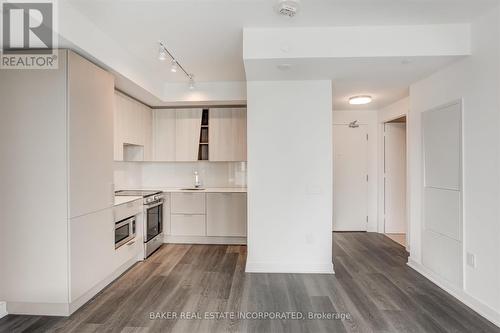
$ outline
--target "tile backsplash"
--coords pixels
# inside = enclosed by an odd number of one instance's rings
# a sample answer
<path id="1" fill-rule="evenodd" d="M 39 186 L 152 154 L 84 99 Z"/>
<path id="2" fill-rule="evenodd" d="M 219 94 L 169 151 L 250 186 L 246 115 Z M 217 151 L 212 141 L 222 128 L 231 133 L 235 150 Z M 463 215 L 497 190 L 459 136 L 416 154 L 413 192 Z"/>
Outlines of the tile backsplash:
<path id="1" fill-rule="evenodd" d="M 247 162 L 211 162 L 201 161 L 199 162 L 115 162 L 114 175 L 115 189 L 148 188 L 181 187 L 189 187 L 193 186 L 194 180 L 194 171 L 198 171 L 203 187 L 246 187 L 247 166 Z"/>

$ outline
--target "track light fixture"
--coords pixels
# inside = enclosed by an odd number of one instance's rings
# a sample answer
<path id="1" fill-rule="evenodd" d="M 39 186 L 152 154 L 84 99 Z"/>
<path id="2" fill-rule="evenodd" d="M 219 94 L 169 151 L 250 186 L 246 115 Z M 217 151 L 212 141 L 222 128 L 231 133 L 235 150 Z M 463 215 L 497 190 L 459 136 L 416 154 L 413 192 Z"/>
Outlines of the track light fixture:
<path id="1" fill-rule="evenodd" d="M 177 72 L 179 69 L 185 74 L 189 81 L 189 89 L 193 90 L 195 87 L 194 75 L 190 73 L 189 74 L 166 47 L 164 43 L 161 41 L 159 41 L 159 54 L 158 56 L 159 60 L 163 61 L 167 59 L 167 57 L 171 57 L 171 64 L 170 68 L 171 72 Z"/>

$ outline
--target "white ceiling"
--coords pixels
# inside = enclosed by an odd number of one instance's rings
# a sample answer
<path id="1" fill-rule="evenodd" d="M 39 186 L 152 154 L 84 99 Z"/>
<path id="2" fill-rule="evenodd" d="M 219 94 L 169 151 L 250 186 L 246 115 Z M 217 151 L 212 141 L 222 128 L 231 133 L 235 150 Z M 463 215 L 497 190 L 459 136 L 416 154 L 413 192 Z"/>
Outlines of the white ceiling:
<path id="1" fill-rule="evenodd" d="M 428 56 L 426 57 L 388 57 L 366 58 L 338 58 L 316 59 L 312 62 L 307 59 L 294 60 L 288 59 L 284 61 L 280 59 L 264 60 L 246 60 L 247 73 L 251 73 L 249 79 L 257 77 L 261 80 L 272 80 L 278 77 L 283 80 L 304 79 L 333 79 L 334 110 L 371 110 L 386 106 L 408 95 L 408 88 L 410 84 L 424 78 L 437 70 L 446 66 L 463 57 L 456 56 Z M 348 99 L 354 95 L 369 95 L 373 97 L 373 102 L 364 106 L 349 106 Z M 291 65 L 286 70 L 280 69 L 280 64 Z"/>
<path id="2" fill-rule="evenodd" d="M 380 25 L 448 23 L 467 22 L 498 3 L 496 0 L 303 0 L 300 13 L 294 18 L 282 17 L 273 12 L 274 1 L 268 0 L 158 0 L 154 1 L 140 0 L 67 0 L 77 10 L 91 21 L 104 33 L 117 42 L 143 65 L 145 70 L 154 73 L 156 81 L 171 82 L 186 82 L 185 77 L 179 73 L 170 73 L 168 64 L 157 60 L 158 49 L 157 41 L 162 40 L 187 70 L 195 74 L 197 81 L 246 81 L 242 55 L 242 28 L 248 27 L 327 26 Z M 408 80 L 398 80 L 400 74 L 392 65 L 390 70 L 380 75 L 360 78 L 344 77 L 336 83 L 335 99 L 338 99 L 357 90 L 361 93 L 369 92 L 377 96 L 389 96 L 379 101 L 380 105 L 403 95 L 408 86 Z M 422 70 L 418 75 L 427 73 L 436 64 L 411 64 L 406 66 L 413 71 Z"/>

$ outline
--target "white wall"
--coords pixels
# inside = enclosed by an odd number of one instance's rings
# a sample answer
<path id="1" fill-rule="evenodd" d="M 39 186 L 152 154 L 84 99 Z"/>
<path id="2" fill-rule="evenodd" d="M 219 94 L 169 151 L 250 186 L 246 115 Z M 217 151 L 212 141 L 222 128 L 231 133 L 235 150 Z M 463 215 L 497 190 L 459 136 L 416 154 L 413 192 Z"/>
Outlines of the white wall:
<path id="1" fill-rule="evenodd" d="M 332 182 L 332 89 L 330 81 L 249 81 L 247 85 L 248 106 L 247 110 L 248 150 L 248 255 L 246 271 L 251 272 L 293 272 L 332 273 Z"/>
<path id="2" fill-rule="evenodd" d="M 342 58 L 355 57 L 425 56 L 465 55 L 470 53 L 470 24 L 435 24 L 433 25 L 374 26 L 313 27 L 245 28 L 243 32 L 244 44 L 244 59 L 309 58 L 325 58 L 338 57 Z M 247 79 L 249 74 L 247 70 Z"/>
<path id="3" fill-rule="evenodd" d="M 67 309 L 68 297 L 68 235 L 67 195 L 68 183 L 65 176 L 67 172 L 67 157 L 66 70 L 66 56 L 59 52 L 59 70 L 2 70 L 0 76 L 0 99 L 1 103 L 0 138 L 0 189 L 2 189 L 0 200 L 0 299 L 7 302 L 9 312 L 16 312 L 17 306 L 31 304 L 34 308 L 42 306 L 45 313 L 61 313 Z"/>
<path id="4" fill-rule="evenodd" d="M 348 124 L 353 121 L 357 120 L 359 124 L 366 125 L 369 137 L 368 144 L 368 174 L 369 178 L 368 187 L 368 215 L 369 217 L 367 231 L 372 232 L 376 232 L 378 228 L 378 216 L 377 212 L 378 208 L 378 183 L 377 179 L 378 175 L 377 154 L 378 149 L 377 128 L 377 122 L 378 114 L 376 110 L 368 110 L 364 111 L 333 111 L 333 125 Z"/>
<path id="5" fill-rule="evenodd" d="M 403 116 L 406 116 L 409 110 L 409 105 L 410 101 L 409 97 L 405 97 L 394 103 L 383 108 L 378 111 L 378 122 L 383 123 L 399 118 Z"/>
<path id="6" fill-rule="evenodd" d="M 115 189 L 131 189 L 144 188 L 159 189 L 167 187 L 189 187 L 193 186 L 194 180 L 193 172 L 198 170 L 203 186 L 208 187 L 242 187 L 246 186 L 246 162 L 209 162 L 203 161 L 201 162 L 115 162 L 114 177 Z"/>
<path id="7" fill-rule="evenodd" d="M 434 275 L 434 280 L 485 316 L 500 325 L 500 213 L 499 209 L 500 195 L 500 165 L 499 161 L 500 145 L 500 104 L 499 100 L 500 90 L 500 9 L 496 8 L 472 23 L 472 55 L 411 86 L 410 93 L 409 133 L 410 167 L 410 194 L 411 248 L 410 264 L 430 276 Z M 456 288 L 451 286 L 438 275 L 422 266 L 422 248 L 428 246 L 421 238 L 422 180 L 421 113 L 425 111 L 458 99 L 463 99 L 463 206 L 463 232 L 464 252 L 476 255 L 476 268 L 463 264 L 464 284 Z"/>

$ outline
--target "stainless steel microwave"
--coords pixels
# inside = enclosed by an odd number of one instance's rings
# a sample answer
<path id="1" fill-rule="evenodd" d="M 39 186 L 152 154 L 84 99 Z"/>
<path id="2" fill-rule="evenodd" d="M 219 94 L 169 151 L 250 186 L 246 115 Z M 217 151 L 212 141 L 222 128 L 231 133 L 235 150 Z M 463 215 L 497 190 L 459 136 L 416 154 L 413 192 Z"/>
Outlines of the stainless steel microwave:
<path id="1" fill-rule="evenodd" d="M 137 217 L 133 216 L 120 221 L 115 223 L 115 250 L 123 245 L 129 243 L 131 246 L 135 242 L 136 232 L 136 218 Z"/>

